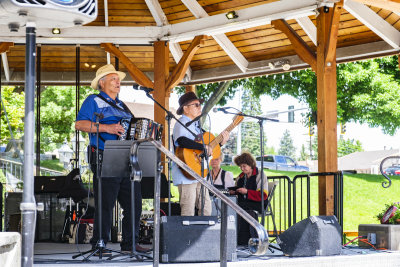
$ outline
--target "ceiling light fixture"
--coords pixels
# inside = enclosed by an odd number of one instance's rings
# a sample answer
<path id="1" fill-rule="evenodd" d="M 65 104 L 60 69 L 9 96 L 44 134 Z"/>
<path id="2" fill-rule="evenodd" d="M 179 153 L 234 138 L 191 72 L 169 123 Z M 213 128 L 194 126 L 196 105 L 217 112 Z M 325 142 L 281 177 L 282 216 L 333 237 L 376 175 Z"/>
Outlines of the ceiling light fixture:
<path id="1" fill-rule="evenodd" d="M 282 67 L 282 69 L 286 71 L 291 69 L 290 61 L 287 59 L 281 59 L 283 60 L 278 60 L 274 62 L 273 63 L 275 67 Z"/>
<path id="2" fill-rule="evenodd" d="M 61 34 L 61 32 L 60 28 L 53 28 L 52 31 L 53 34 Z"/>
<path id="3" fill-rule="evenodd" d="M 84 66 L 88 68 L 91 66 L 87 63 L 84 63 Z"/>
<path id="4" fill-rule="evenodd" d="M 231 20 L 232 19 L 238 18 L 238 16 L 236 12 L 234 11 L 230 11 L 227 13 L 226 14 L 227 19 Z"/>

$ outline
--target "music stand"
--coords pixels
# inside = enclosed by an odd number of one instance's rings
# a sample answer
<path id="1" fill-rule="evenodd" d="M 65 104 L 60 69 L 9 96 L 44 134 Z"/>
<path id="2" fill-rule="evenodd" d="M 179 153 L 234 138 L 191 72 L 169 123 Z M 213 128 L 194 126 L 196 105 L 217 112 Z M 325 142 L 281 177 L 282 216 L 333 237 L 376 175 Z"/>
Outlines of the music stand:
<path id="1" fill-rule="evenodd" d="M 142 257 L 153 258 L 149 255 L 135 251 L 136 239 L 135 207 L 135 182 L 140 182 L 143 177 L 154 177 L 157 170 L 157 166 L 161 160 L 161 153 L 150 143 L 145 140 L 136 141 L 132 140 L 116 141 L 109 140 L 105 142 L 105 149 L 103 155 L 102 178 L 129 177 L 131 181 L 131 209 L 132 231 L 132 249 L 129 257 L 135 257 L 139 260 L 142 260 Z M 111 256 L 112 259 L 121 255 Z"/>

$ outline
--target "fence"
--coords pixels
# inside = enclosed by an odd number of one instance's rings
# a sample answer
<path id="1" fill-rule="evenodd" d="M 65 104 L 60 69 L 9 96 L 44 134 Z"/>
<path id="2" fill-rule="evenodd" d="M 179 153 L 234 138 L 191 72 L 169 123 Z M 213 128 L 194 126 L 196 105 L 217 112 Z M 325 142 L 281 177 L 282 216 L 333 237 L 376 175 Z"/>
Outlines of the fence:
<path id="1" fill-rule="evenodd" d="M 21 181 L 23 181 L 23 164 L 20 162 L 6 159 L 0 158 L 0 168 L 3 172 L 6 177 L 8 175 Z M 64 173 L 62 172 L 57 171 L 41 167 L 40 170 L 40 175 L 45 176 L 55 176 L 64 175 Z M 34 170 L 36 169 L 34 166 Z"/>
<path id="2" fill-rule="evenodd" d="M 274 181 L 279 181 L 279 184 L 274 193 L 271 204 L 272 210 L 274 214 L 278 233 L 282 232 L 289 228 L 292 225 L 312 215 L 316 215 L 319 213 L 318 206 L 319 201 L 318 196 L 318 177 L 324 177 L 333 176 L 334 184 L 334 213 L 343 229 L 343 176 L 342 172 L 327 172 L 323 173 L 314 173 L 297 175 L 292 179 L 287 176 L 268 176 L 269 182 Z M 268 230 L 272 230 L 272 220 L 269 215 L 266 219 L 266 226 Z"/>

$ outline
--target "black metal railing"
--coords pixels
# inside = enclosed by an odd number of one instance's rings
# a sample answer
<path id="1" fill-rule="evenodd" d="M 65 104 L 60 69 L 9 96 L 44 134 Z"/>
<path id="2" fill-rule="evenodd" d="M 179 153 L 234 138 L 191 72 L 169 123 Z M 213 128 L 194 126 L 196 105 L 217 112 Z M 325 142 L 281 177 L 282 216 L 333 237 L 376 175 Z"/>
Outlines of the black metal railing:
<path id="1" fill-rule="evenodd" d="M 318 207 L 319 199 L 312 199 L 312 196 L 318 196 L 318 177 L 325 176 L 323 177 L 333 176 L 334 182 L 334 213 L 343 230 L 343 176 L 342 172 L 322 172 L 320 173 L 313 173 L 296 175 L 293 179 L 287 176 L 268 176 L 268 182 L 279 180 L 279 184 L 275 191 L 274 195 L 272 199 L 271 207 L 274 214 L 278 233 L 282 232 L 289 228 L 292 225 L 312 215 L 318 215 L 319 213 Z M 266 227 L 268 230 L 272 229 L 272 219 L 269 215 L 266 221 Z M 312 194 L 313 189 L 317 191 L 317 194 Z"/>

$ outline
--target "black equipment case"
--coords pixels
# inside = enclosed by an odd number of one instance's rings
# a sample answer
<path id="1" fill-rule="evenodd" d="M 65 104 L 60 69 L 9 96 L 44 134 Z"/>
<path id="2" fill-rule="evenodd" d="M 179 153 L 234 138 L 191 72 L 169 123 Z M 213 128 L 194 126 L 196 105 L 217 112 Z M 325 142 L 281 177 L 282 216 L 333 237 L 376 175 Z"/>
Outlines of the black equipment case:
<path id="1" fill-rule="evenodd" d="M 160 243 L 160 252 L 161 262 L 205 262 L 220 261 L 220 236 L 221 224 L 219 220 L 216 216 L 161 216 Z M 236 261 L 236 222 L 234 216 L 228 215 L 227 241 L 228 245 L 227 250 L 227 261 Z"/>

